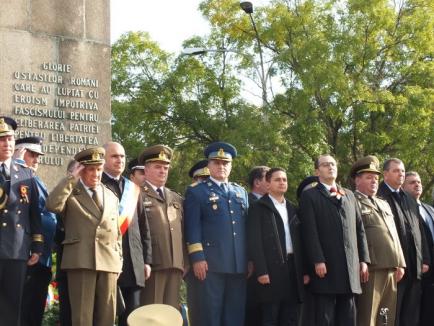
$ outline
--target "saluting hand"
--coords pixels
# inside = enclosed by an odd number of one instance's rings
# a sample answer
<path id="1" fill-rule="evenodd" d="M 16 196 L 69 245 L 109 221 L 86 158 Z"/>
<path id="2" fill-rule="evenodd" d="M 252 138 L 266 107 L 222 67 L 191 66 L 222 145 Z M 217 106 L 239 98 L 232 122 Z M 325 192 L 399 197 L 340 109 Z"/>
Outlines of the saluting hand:
<path id="1" fill-rule="evenodd" d="M 202 261 L 200 261 L 193 263 L 193 269 L 195 277 L 202 281 L 205 280 L 208 269 L 208 266 L 206 261 L 204 260 Z"/>
<path id="2" fill-rule="evenodd" d="M 84 165 L 82 164 L 76 164 L 73 168 L 71 172 L 69 174 L 72 176 L 76 179 L 78 179 L 82 170 L 84 169 Z"/>

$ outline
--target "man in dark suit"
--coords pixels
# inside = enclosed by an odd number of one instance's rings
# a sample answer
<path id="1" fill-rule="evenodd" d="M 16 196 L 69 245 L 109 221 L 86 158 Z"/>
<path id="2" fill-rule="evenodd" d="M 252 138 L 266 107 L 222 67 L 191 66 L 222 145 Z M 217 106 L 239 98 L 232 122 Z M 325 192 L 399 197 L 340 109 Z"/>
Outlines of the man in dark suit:
<path id="1" fill-rule="evenodd" d="M 104 171 L 102 177 L 102 183 L 114 193 L 119 200 L 120 204 L 120 216 L 125 217 L 124 222 L 124 227 L 121 226 L 122 238 L 122 247 L 123 259 L 122 272 L 119 277 L 118 282 L 125 304 L 125 310 L 119 314 L 119 326 L 127 326 L 127 317 L 132 311 L 140 306 L 140 294 L 142 289 L 145 285 L 145 280 L 149 278 L 151 273 L 151 264 L 152 260 L 151 253 L 152 248 L 151 243 L 149 227 L 147 216 L 143 206 L 143 202 L 140 192 L 140 188 L 135 184 L 122 176 L 125 166 L 125 150 L 121 144 L 114 142 L 110 142 L 104 145 L 106 153 L 105 156 Z"/>
<path id="2" fill-rule="evenodd" d="M 0 324 L 15 326 L 21 324 L 20 319 L 23 288 L 27 266 L 32 266 L 37 263 L 43 250 L 43 240 L 41 220 L 38 204 L 38 189 L 31 170 L 16 162 L 11 158 L 14 152 L 15 140 L 14 135 L 17 125 L 13 119 L 6 117 L 0 117 L 0 199 L 0 255 Z"/>
<path id="3" fill-rule="evenodd" d="M 351 176 L 354 180 L 356 188 L 355 195 L 360 207 L 368 243 L 371 262 L 369 266 L 368 282 L 362 283 L 362 293 L 357 300 L 358 326 L 383 325 L 385 317 L 380 309 L 388 308 L 387 324 L 394 325 L 397 299 L 397 284 L 402 278 L 404 274 L 405 262 L 394 220 L 389 204 L 375 196 L 378 189 L 378 180 L 380 175 L 378 159 L 374 156 L 366 156 L 356 161 L 351 168 Z"/>
<path id="4" fill-rule="evenodd" d="M 254 276 L 258 285 L 256 289 L 256 298 L 260 304 L 262 315 L 262 326 L 294 326 L 298 325 L 299 314 L 298 307 L 303 297 L 303 264 L 300 231 L 300 222 L 296 214 L 296 210 L 284 197 L 288 187 L 286 173 L 282 168 L 272 168 L 266 172 L 265 176 L 268 193 L 250 205 L 247 223 L 248 238 L 255 241 L 249 241 L 249 251 L 255 267 Z M 306 275 L 306 283 L 308 278 Z"/>
<path id="5" fill-rule="evenodd" d="M 406 173 L 405 180 L 403 186 L 403 190 L 409 194 L 417 201 L 420 214 L 422 218 L 424 230 L 430 254 L 431 265 L 434 261 L 434 208 L 426 203 L 419 201 L 423 191 L 421 179 L 418 173 L 413 171 L 411 171 Z M 429 326 L 433 325 L 434 319 L 434 310 L 432 305 L 434 301 L 434 273 L 432 267 L 430 270 L 423 275 L 421 284 L 422 290 L 420 317 L 420 326 Z"/>
<path id="6" fill-rule="evenodd" d="M 396 318 L 395 325 L 400 326 L 417 325 L 419 321 L 419 316 L 421 293 L 421 284 L 422 274 L 428 271 L 430 262 L 428 249 L 422 223 L 416 201 L 404 191 L 401 189 L 405 176 L 405 168 L 403 162 L 395 157 L 384 161 L 383 168 L 384 181 L 379 185 L 378 196 L 388 202 L 391 208 L 400 240 L 406 263 L 406 269 L 404 277 L 398 284 L 398 296 L 396 310 Z"/>
<path id="7" fill-rule="evenodd" d="M 250 170 L 248 177 L 248 184 L 250 188 L 250 191 L 248 195 L 249 203 L 252 203 L 260 198 L 267 193 L 267 183 L 265 179 L 265 174 L 270 168 L 266 166 L 256 166 Z"/>
<path id="8" fill-rule="evenodd" d="M 249 204 L 251 204 L 260 198 L 267 193 L 267 184 L 265 178 L 265 174 L 270 168 L 266 166 L 254 166 L 250 171 L 248 175 L 248 184 L 250 188 L 248 195 Z M 262 318 L 261 315 L 261 310 L 256 300 L 255 293 L 255 289 L 257 286 L 257 280 L 253 277 L 249 277 L 247 281 L 246 315 L 245 316 L 245 326 L 252 326 L 261 325 Z M 253 262 L 249 258 L 248 269 L 252 271 L 254 270 Z M 249 244 L 248 249 L 254 247 Z M 252 256 L 249 252 L 249 257 Z"/>
<path id="9" fill-rule="evenodd" d="M 345 326 L 356 325 L 355 294 L 361 294 L 360 280 L 365 278 L 368 270 L 369 256 L 365 233 L 356 199 L 351 191 L 338 187 L 335 182 L 337 175 L 337 163 L 331 155 L 321 155 L 315 162 L 315 171 L 319 179 L 318 185 L 301 193 L 300 202 L 300 215 L 307 265 L 310 276 L 310 290 L 313 294 L 315 310 L 315 325 L 336 325 Z"/>

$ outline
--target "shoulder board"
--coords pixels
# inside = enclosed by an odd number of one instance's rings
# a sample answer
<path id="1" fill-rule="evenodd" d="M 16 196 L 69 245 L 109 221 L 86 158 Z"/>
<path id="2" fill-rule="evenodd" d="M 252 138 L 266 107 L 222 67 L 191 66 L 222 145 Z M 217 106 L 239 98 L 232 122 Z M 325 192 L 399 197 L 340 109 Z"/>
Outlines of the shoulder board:
<path id="1" fill-rule="evenodd" d="M 16 164 L 21 166 L 25 168 L 27 168 L 27 166 L 25 162 L 24 161 L 15 159 L 14 162 Z"/>
<path id="2" fill-rule="evenodd" d="M 191 184 L 190 183 L 189 187 L 195 187 L 200 183 L 197 182 L 195 182 Z"/>

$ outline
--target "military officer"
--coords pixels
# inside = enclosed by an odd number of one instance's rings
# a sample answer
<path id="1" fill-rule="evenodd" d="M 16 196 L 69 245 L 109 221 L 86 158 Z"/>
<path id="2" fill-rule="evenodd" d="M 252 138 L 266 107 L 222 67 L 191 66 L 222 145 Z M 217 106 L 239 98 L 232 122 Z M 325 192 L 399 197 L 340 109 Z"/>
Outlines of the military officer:
<path id="1" fill-rule="evenodd" d="M 28 268 L 26 280 L 23 295 L 23 301 L 22 316 L 24 325 L 41 325 L 45 308 L 48 290 L 48 286 L 51 280 L 52 274 L 51 270 L 52 264 L 51 256 L 56 228 L 57 221 L 55 215 L 46 209 L 45 204 L 48 193 L 46 186 L 40 178 L 35 175 L 35 181 L 37 185 L 39 198 L 38 203 L 41 217 L 44 242 L 44 247 L 38 263 Z M 39 156 L 44 155 L 42 148 L 42 138 L 38 137 L 28 137 L 16 140 L 14 157 L 17 162 L 23 164 L 31 169 L 36 173 L 39 165 L 38 160 Z"/>
<path id="2" fill-rule="evenodd" d="M 90 148 L 77 153 L 74 158 L 80 163 L 75 166 L 70 176 L 63 178 L 47 198 L 46 206 L 50 211 L 60 214 L 64 222 L 65 236 L 61 268 L 67 272 L 67 277 L 72 319 L 72 325 L 89 326 L 105 326 L 114 324 L 115 318 L 117 280 L 122 267 L 122 257 L 121 234 L 119 226 L 119 200 L 113 192 L 101 184 L 105 152 L 104 148 Z"/>
<path id="3" fill-rule="evenodd" d="M 189 171 L 189 176 L 196 182 L 194 183 L 199 182 L 204 180 L 208 178 L 210 173 L 209 174 L 209 170 L 207 166 L 209 161 L 205 159 L 200 161 L 193 165 Z"/>
<path id="4" fill-rule="evenodd" d="M 139 159 L 135 158 L 128 163 L 128 167 L 129 179 L 134 183 L 140 187 L 144 185 L 145 179 L 144 170 L 144 166 L 138 163 L 138 160 Z"/>
<path id="5" fill-rule="evenodd" d="M 392 212 L 388 203 L 376 197 L 380 172 L 378 159 L 374 156 L 366 156 L 355 162 L 351 169 L 351 176 L 354 180 L 356 188 L 355 195 L 359 205 L 365 229 L 371 262 L 368 268 L 368 278 L 362 285 L 362 292 L 357 301 L 357 320 L 359 326 L 367 326 L 384 325 L 385 317 L 381 316 L 381 308 L 388 308 L 388 324 L 394 325 L 397 297 L 397 284 L 402 278 L 404 274 L 405 262 Z"/>
<path id="6" fill-rule="evenodd" d="M 27 266 L 36 265 L 43 250 L 43 239 L 41 221 L 38 205 L 38 190 L 31 170 L 16 162 L 11 158 L 14 152 L 15 140 L 14 135 L 17 125 L 13 119 L 6 117 L 0 117 L 0 198 L 0 203 L 0 317 L 1 325 L 20 325 L 20 318 L 23 288 Z"/>
<path id="7" fill-rule="evenodd" d="M 200 301 L 200 296 L 198 292 L 197 283 L 200 281 L 195 278 L 193 270 L 189 270 L 185 278 L 186 283 L 187 287 L 187 299 L 189 322 L 189 326 L 201 326 L 200 319 L 199 309 Z M 200 182 L 208 178 L 209 177 L 208 160 L 205 159 L 198 162 L 193 165 L 189 171 L 189 175 L 194 181 L 189 187 L 194 187 Z"/>
<path id="8" fill-rule="evenodd" d="M 152 246 L 152 272 L 142 292 L 141 299 L 142 304 L 150 304 L 154 303 L 169 304 L 178 309 L 180 298 L 179 293 L 183 274 L 185 270 L 187 261 L 183 236 L 183 198 L 179 195 L 165 186 L 168 176 L 173 150 L 165 145 L 155 145 L 145 149 L 138 158 L 139 164 L 144 165 L 145 177 L 146 181 L 142 189 L 143 202 L 148 217 Z"/>
<path id="9" fill-rule="evenodd" d="M 228 181 L 232 165 L 232 160 L 237 154 L 235 147 L 230 144 L 222 142 L 215 142 L 206 147 L 204 153 L 208 160 L 209 178 L 198 184 L 187 189 L 184 208 L 186 216 L 185 229 L 189 255 L 194 273 L 199 282 L 201 325 L 213 326 L 244 325 L 247 262 L 245 221 L 248 206 L 247 191 L 239 185 Z"/>

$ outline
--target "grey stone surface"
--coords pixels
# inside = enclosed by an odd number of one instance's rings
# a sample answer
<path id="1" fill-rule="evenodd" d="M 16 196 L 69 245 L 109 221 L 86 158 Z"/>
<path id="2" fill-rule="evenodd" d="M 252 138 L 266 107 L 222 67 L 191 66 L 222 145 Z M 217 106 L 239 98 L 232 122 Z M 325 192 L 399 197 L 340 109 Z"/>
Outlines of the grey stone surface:
<path id="1" fill-rule="evenodd" d="M 107 0 L 86 0 L 86 19 L 85 23 L 86 33 L 86 38 L 92 40 L 102 42 L 105 44 L 110 44 L 110 25 L 104 22 L 105 17 L 109 17 L 109 7 L 107 4 Z"/>
<path id="2" fill-rule="evenodd" d="M 10 27 L 16 29 L 26 29 L 28 25 L 29 7 L 29 0 L 12 0 L 10 1 L 6 0 L 2 0 L 0 8 L 0 27 Z"/>
<path id="3" fill-rule="evenodd" d="M 17 138 L 33 135 L 43 136 L 46 154 L 42 159 L 38 173 L 51 189 L 65 175 L 66 165 L 75 153 L 84 148 L 98 146 L 111 139 L 110 53 L 109 0 L 12 0 L 2 1 L 0 13 L 0 114 L 11 116 L 16 119 L 20 127 L 17 133 Z"/>

